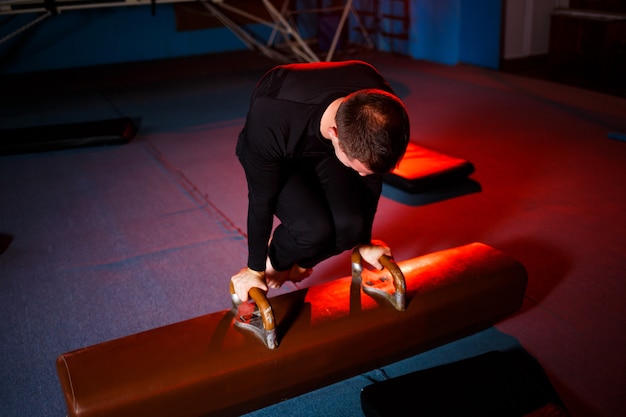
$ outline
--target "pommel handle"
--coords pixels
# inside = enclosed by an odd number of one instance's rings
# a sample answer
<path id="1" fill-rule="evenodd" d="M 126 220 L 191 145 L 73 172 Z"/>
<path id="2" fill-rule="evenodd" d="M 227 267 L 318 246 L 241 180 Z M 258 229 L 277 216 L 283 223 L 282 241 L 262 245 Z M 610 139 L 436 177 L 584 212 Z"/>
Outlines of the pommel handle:
<path id="1" fill-rule="evenodd" d="M 237 313 L 235 324 L 240 327 L 250 329 L 262 339 L 268 348 L 273 349 L 278 345 L 276 333 L 274 314 L 270 303 L 266 296 L 266 292 L 260 288 L 252 287 L 248 293 L 249 297 L 254 301 L 256 308 L 252 314 L 239 314 L 240 307 L 242 303 L 235 292 L 233 284 L 231 280 L 230 287 L 231 299 L 233 303 L 234 309 Z M 262 322 L 262 328 L 258 324 L 258 318 L 259 314 Z"/>
<path id="2" fill-rule="evenodd" d="M 358 248 L 354 248 L 351 258 L 352 266 L 352 277 L 361 280 L 361 284 L 363 291 L 369 295 L 376 296 L 380 296 L 388 300 L 398 311 L 404 311 L 406 302 L 406 283 L 405 278 L 401 270 L 392 258 L 386 255 L 382 255 L 379 260 L 382 265 L 392 275 L 394 289 L 391 291 L 376 287 L 384 287 L 384 278 L 377 282 L 363 282 L 361 274 L 363 269 L 362 264 L 362 258 Z"/>

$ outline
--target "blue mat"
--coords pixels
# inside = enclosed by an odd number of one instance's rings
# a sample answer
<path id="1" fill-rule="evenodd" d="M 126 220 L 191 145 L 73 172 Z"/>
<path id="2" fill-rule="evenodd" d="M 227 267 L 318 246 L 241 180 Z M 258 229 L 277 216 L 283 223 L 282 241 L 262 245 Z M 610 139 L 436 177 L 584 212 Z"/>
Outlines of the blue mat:
<path id="1" fill-rule="evenodd" d="M 86 148 L 57 152 L 4 156 L 0 160 L 0 189 L 7 204 L 0 205 L 0 344 L 1 368 L 0 415 L 4 417 L 39 416 L 64 416 L 66 411 L 55 368 L 55 359 L 61 353 L 216 311 L 229 308 L 228 278 L 236 268 L 245 263 L 246 241 L 214 208 L 195 197 L 177 176 L 155 158 L 141 140 L 123 146 Z"/>

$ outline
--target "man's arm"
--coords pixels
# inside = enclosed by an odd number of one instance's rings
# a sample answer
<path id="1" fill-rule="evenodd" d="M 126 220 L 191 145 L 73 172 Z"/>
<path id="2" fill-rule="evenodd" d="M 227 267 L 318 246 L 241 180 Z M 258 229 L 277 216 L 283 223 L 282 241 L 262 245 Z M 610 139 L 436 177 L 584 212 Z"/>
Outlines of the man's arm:
<path id="1" fill-rule="evenodd" d="M 264 271 L 267 253 L 267 247 L 271 232 L 276 203 L 280 188 L 281 163 L 284 155 L 284 138 L 281 130 L 280 119 L 276 114 L 274 106 L 261 98 L 254 103 L 250 110 L 243 135 L 238 146 L 237 155 L 245 171 L 248 188 L 248 216 L 247 220 L 248 240 L 248 262 L 247 266 L 256 271 Z"/>

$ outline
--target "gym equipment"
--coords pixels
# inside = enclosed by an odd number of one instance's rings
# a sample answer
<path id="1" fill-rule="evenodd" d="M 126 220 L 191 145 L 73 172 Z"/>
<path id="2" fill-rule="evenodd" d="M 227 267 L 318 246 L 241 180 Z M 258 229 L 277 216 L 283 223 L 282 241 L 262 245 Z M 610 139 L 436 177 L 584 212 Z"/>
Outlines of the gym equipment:
<path id="1" fill-rule="evenodd" d="M 274 314 L 271 305 L 268 300 L 264 291 L 259 288 L 254 287 L 249 290 L 249 295 L 254 303 L 242 303 L 236 294 L 231 280 L 230 287 L 231 298 L 233 305 L 233 311 L 235 315 L 234 325 L 249 331 L 260 338 L 269 349 L 274 349 L 279 346 L 276 331 Z"/>
<path id="2" fill-rule="evenodd" d="M 353 0 L 347 0 L 327 5 L 320 3 L 315 7 L 304 7 L 300 4 L 295 4 L 290 0 L 262 0 L 255 2 L 224 0 L 201 0 L 200 3 L 209 14 L 229 30 L 249 49 L 260 53 L 276 61 L 287 62 L 301 61 L 306 62 L 332 61 L 334 54 L 339 47 L 342 35 L 349 27 L 352 18 L 354 29 L 358 29 L 367 47 L 374 48 L 374 42 L 353 5 Z M 189 0 L 113 0 L 105 2 L 98 0 L 64 1 L 18 0 L 3 0 L 0 9 L 0 15 L 7 15 L 27 13 L 40 14 L 31 21 L 0 39 L 0 44 L 18 35 L 49 17 L 73 10 L 94 8 L 151 5 L 154 14 L 156 4 L 179 3 L 189 3 Z M 338 19 L 328 30 L 332 37 L 329 44 L 324 46 L 325 54 L 318 54 L 309 46 L 311 39 L 304 39 L 298 20 L 305 14 L 316 15 L 322 19 L 330 14 L 338 14 Z M 255 25 L 271 30 L 269 37 L 265 31 L 254 30 Z"/>
<path id="3" fill-rule="evenodd" d="M 363 271 L 362 264 L 362 259 L 358 249 L 354 248 L 351 258 L 352 268 L 352 277 L 360 282 L 363 290 L 367 294 L 375 298 L 379 297 L 390 302 L 393 307 L 399 311 L 404 311 L 406 306 L 406 281 L 402 271 L 394 261 L 390 257 L 383 255 L 380 259 L 381 264 L 388 270 L 391 275 L 391 279 L 387 276 L 379 274 L 374 278 L 363 280 L 362 275 Z"/>
<path id="4" fill-rule="evenodd" d="M 254 303 L 242 303 L 235 291 L 231 280 L 230 287 L 231 299 L 235 316 L 234 325 L 260 338 L 269 349 L 274 349 L 278 347 L 278 343 L 273 310 L 265 292 L 259 288 L 254 287 L 250 289 L 249 294 Z M 390 272 L 391 278 L 380 274 L 374 279 L 362 280 L 362 260 L 359 250 L 355 248 L 351 256 L 352 270 L 352 278 L 361 284 L 364 292 L 374 297 L 389 302 L 396 310 L 403 311 L 405 307 L 405 300 L 406 284 L 402 271 L 390 257 L 383 255 L 380 259 L 381 264 Z"/>
<path id="5" fill-rule="evenodd" d="M 62 354 L 57 358 L 56 365 L 69 416 L 164 417 L 234 416 L 246 413 L 411 356 L 487 328 L 521 307 L 527 282 L 526 270 L 518 261 L 483 243 L 473 243 L 399 262 L 398 266 L 406 279 L 406 309 L 401 311 L 364 293 L 358 280 L 348 277 L 271 298 L 276 334 L 281 345 L 270 350 L 253 335 L 232 324 L 235 318 L 232 309 L 217 312 Z M 388 271 L 362 270 L 362 280 L 377 280 Z"/>
<path id="6" fill-rule="evenodd" d="M 0 130 L 0 155 L 49 151 L 78 147 L 111 144 L 121 144 L 129 142 L 136 134 L 138 128 L 130 118 L 118 118 L 103 120 L 74 123 L 18 128 Z"/>
<path id="7" fill-rule="evenodd" d="M 366 417 L 407 417 L 411 416 L 430 417 L 459 416 L 514 417 L 530 416 L 537 417 L 565 417 L 569 415 L 564 408 L 556 392 L 538 363 L 522 349 L 504 352 L 492 351 L 468 358 L 374 383 L 363 388 L 361 392 L 361 407 Z"/>
<path id="8" fill-rule="evenodd" d="M 410 142 L 404 155 L 397 167 L 390 173 L 384 174 L 383 179 L 388 184 L 410 193 L 424 193 L 465 179 L 475 171 L 474 165 L 470 162 L 463 159 L 446 155 Z"/>

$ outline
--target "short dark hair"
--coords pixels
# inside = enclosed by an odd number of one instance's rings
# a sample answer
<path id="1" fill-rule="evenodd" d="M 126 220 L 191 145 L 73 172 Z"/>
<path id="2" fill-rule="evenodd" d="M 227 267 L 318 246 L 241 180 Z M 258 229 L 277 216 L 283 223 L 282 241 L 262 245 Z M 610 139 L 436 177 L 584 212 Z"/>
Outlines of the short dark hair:
<path id="1" fill-rule="evenodd" d="M 385 173 L 394 169 L 404 154 L 409 141 L 410 133 L 410 125 L 405 106 L 398 97 L 382 90 L 374 89 L 364 89 L 352 93 L 346 97 L 337 110 L 335 121 L 336 121 L 339 144 L 349 158 L 358 160 L 375 173 Z"/>

